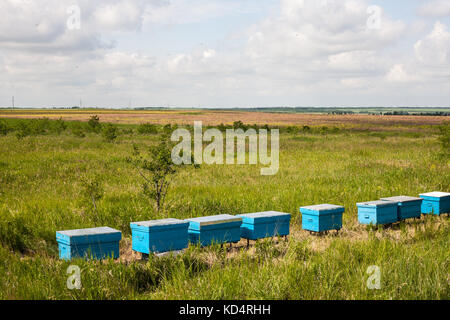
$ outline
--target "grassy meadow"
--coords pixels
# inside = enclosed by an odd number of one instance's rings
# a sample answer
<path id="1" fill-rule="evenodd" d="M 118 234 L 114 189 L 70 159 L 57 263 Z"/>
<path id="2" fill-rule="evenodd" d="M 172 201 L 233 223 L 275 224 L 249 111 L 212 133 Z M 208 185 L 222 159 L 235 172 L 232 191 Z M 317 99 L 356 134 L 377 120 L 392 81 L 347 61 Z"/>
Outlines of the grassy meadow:
<path id="1" fill-rule="evenodd" d="M 432 191 L 450 191 L 450 165 L 447 148 L 436 125 L 409 126 L 407 131 L 404 124 L 398 131 L 393 124 L 388 130 L 356 130 L 343 124 L 332 128 L 321 126 L 280 128 L 280 170 L 275 176 L 260 176 L 260 165 L 203 165 L 199 168 L 184 168 L 173 178 L 165 211 L 158 213 L 142 192 L 142 179 L 136 170 L 127 160 L 136 144 L 143 150 L 159 141 L 162 128 L 158 125 L 156 133 L 143 133 L 137 124 L 117 124 L 117 138 L 108 140 L 104 134 L 87 129 L 86 122 L 69 121 L 2 119 L 0 123 L 0 299 L 450 299 L 450 225 L 448 216 L 431 216 L 399 223 L 387 228 L 372 229 L 358 224 L 356 203 L 400 194 L 416 196 L 420 193 Z M 183 218 L 220 214 L 236 214 L 270 210 L 292 213 L 291 234 L 287 242 L 269 239 L 254 244 L 247 250 L 243 241 L 231 250 L 219 247 L 201 248 L 192 246 L 182 254 L 143 261 L 131 249 L 130 222 L 170 217 Z M 121 257 L 117 260 L 93 261 L 74 260 L 69 262 L 59 260 L 54 231 L 107 226 L 122 230 Z M 300 206 L 319 203 L 333 203 L 345 206 L 344 227 L 339 234 L 315 236 L 301 230 Z M 82 289 L 70 290 L 66 287 L 68 265 L 78 265 L 81 269 Z M 381 290 L 367 289 L 367 268 L 373 265 L 379 266 L 381 271 Z M 95 180 L 101 186 L 95 208 L 85 191 L 85 182 Z"/>

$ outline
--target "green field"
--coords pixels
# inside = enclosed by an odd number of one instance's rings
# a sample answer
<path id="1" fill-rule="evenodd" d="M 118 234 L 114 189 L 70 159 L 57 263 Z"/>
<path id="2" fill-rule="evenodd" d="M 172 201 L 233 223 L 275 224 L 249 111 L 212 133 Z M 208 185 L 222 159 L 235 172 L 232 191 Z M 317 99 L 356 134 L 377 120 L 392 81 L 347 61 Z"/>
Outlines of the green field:
<path id="1" fill-rule="evenodd" d="M 141 188 L 142 180 L 137 171 L 126 159 L 132 153 L 134 143 L 144 149 L 160 140 L 160 134 L 139 134 L 136 125 L 120 125 L 117 139 L 109 143 L 103 135 L 87 130 L 85 123 L 71 122 L 61 126 L 54 121 L 20 120 L 7 119 L 0 122 L 0 299 L 450 299 L 450 226 L 448 216 L 432 216 L 396 224 L 388 228 L 371 229 L 358 224 L 356 203 L 401 194 L 416 196 L 420 193 L 432 191 L 450 191 L 450 166 L 448 151 L 437 127 L 428 126 L 412 127 L 410 131 L 353 131 L 344 127 L 331 131 L 321 128 L 280 130 L 280 169 L 276 176 L 260 176 L 259 166 L 202 165 L 199 169 L 185 168 L 173 179 L 166 211 L 157 214 L 152 203 L 143 195 Z M 175 257 L 151 258 L 142 262 L 138 255 L 131 252 L 130 222 L 168 217 L 183 218 L 220 214 L 235 214 L 269 210 L 292 213 L 291 235 L 288 242 L 269 239 L 253 245 L 247 250 L 242 243 L 229 250 L 218 247 L 205 248 L 191 247 L 184 253 Z M 121 259 L 97 262 L 78 260 L 67 262 L 58 259 L 55 231 L 105 225 L 122 230 Z M 345 205 L 344 228 L 340 233 L 318 237 L 301 230 L 300 206 L 319 203 L 331 203 Z M 96 210 L 85 194 L 83 180 L 96 179 L 100 184 L 102 197 L 96 203 Z M 81 269 L 82 289 L 70 290 L 66 287 L 68 265 L 78 265 Z M 369 275 L 365 270 L 374 264 L 381 269 L 381 290 L 369 290 L 366 285 Z"/>

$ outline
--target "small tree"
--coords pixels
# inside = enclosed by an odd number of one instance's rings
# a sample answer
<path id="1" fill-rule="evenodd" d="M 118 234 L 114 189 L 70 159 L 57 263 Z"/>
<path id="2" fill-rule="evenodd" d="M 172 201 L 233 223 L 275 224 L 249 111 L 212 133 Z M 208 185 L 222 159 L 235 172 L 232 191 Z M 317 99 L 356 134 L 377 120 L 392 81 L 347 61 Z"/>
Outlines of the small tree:
<path id="1" fill-rule="evenodd" d="M 149 147 L 147 158 L 142 154 L 136 145 L 133 146 L 133 158 L 128 158 L 128 161 L 133 163 L 136 167 L 140 175 L 144 181 L 142 185 L 143 194 L 151 200 L 155 202 L 157 212 L 160 212 L 164 207 L 166 197 L 171 183 L 170 178 L 178 172 L 178 169 L 183 165 L 176 165 L 173 163 L 171 155 L 174 144 L 170 140 L 168 134 L 164 134 L 161 141 L 156 145 Z"/>
<path id="2" fill-rule="evenodd" d="M 103 185 L 98 176 L 91 176 L 89 177 L 84 177 L 80 178 L 80 180 L 82 184 L 82 194 L 84 198 L 88 201 L 92 203 L 94 211 L 97 212 L 97 206 L 96 202 L 100 200 L 103 196 Z"/>

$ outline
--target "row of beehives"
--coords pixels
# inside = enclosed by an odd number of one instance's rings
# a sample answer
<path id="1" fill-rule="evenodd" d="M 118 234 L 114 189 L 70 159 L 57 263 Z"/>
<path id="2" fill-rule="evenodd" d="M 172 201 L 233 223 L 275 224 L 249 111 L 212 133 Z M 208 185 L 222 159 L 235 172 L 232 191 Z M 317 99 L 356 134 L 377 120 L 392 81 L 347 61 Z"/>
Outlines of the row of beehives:
<path id="1" fill-rule="evenodd" d="M 289 236 L 291 214 L 271 211 L 265 212 L 236 215 L 221 215 L 195 218 L 183 220 L 170 219 L 136 222 L 130 224 L 132 232 L 132 249 L 143 254 L 158 253 L 181 250 L 187 247 L 189 243 L 198 244 L 205 247 L 214 243 L 221 244 L 239 242 L 241 238 L 249 240 L 255 240 L 277 236 Z M 450 193 L 434 192 L 420 195 L 420 198 L 403 196 L 387 198 L 371 202 L 357 203 L 359 223 L 370 225 L 379 225 L 388 224 L 411 218 L 420 218 L 422 214 L 438 214 L 450 212 Z M 61 259 L 70 259 L 74 257 L 85 257 L 89 256 L 99 259 L 107 257 L 119 258 L 119 242 L 121 238 L 121 232 L 108 227 L 100 228 L 82 229 L 56 232 L 56 237 L 59 248 L 59 255 Z M 300 211 L 302 215 L 302 229 L 314 232 L 321 232 L 333 230 L 340 230 L 342 226 L 342 215 L 346 209 L 342 206 L 327 204 L 301 207 Z"/>

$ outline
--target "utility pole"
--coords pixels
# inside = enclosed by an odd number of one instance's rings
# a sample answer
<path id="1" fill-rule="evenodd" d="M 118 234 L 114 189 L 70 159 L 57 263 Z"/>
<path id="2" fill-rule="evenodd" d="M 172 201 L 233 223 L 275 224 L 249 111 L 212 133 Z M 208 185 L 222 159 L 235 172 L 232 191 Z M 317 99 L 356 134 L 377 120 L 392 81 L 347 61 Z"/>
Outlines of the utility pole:
<path id="1" fill-rule="evenodd" d="M 15 105 L 14 96 L 12 96 L 12 109 L 14 109 Z"/>

